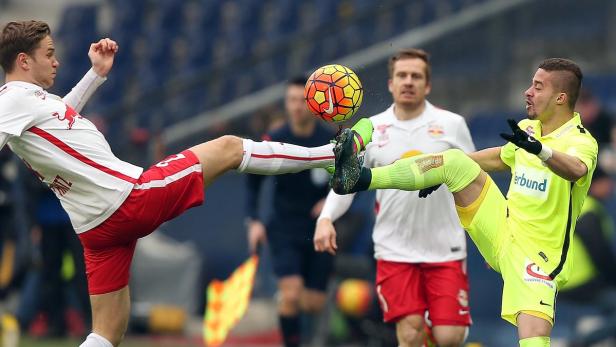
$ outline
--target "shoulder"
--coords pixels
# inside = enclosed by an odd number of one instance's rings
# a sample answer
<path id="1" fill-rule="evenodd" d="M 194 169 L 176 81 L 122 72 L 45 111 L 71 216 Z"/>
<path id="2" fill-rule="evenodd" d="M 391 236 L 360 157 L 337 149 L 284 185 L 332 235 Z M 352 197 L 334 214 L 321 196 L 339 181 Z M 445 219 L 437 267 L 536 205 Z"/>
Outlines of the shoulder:
<path id="1" fill-rule="evenodd" d="M 464 117 L 458 114 L 448 110 L 432 105 L 430 105 L 430 115 L 441 122 L 454 125 L 454 126 L 458 126 L 463 124 L 466 125 L 466 121 Z"/>
<path id="2" fill-rule="evenodd" d="M 384 111 L 370 117 L 369 118 L 373 125 L 385 124 L 390 123 L 395 120 L 395 117 L 392 111 L 392 107 L 389 107 Z"/>
<path id="3" fill-rule="evenodd" d="M 36 100 L 36 98 L 32 99 L 34 95 L 33 91 L 22 88 L 17 87 L 3 86 L 0 90 L 0 109 L 4 113 L 13 111 L 17 111 L 27 106 L 31 106 Z"/>

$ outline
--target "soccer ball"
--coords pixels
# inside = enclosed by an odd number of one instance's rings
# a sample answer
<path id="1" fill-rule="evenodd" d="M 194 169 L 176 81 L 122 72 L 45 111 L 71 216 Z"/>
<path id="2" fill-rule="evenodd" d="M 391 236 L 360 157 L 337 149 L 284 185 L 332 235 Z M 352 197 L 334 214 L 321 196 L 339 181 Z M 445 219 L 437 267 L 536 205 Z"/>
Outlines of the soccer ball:
<path id="1" fill-rule="evenodd" d="M 311 112 L 326 121 L 335 123 L 342 122 L 352 118 L 361 104 L 363 97 L 363 89 L 360 81 L 357 75 L 349 68 L 341 65 L 333 64 L 335 65 L 327 65 L 316 69 L 308 79 L 305 88 L 305 97 L 307 105 Z"/>
<path id="2" fill-rule="evenodd" d="M 340 283 L 336 295 L 336 303 L 341 312 L 352 317 L 358 318 L 366 315 L 371 307 L 373 298 L 373 287 L 369 282 L 359 279 L 346 279 Z"/>

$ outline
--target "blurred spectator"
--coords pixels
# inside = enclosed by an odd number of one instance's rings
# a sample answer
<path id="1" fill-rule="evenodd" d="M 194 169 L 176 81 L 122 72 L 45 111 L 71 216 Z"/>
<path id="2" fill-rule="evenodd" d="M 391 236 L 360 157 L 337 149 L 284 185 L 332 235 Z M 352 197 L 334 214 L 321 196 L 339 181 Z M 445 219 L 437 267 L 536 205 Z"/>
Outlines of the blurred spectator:
<path id="1" fill-rule="evenodd" d="M 1 340 L 0 344 L 5 347 L 14 347 L 18 346 L 19 336 L 17 321 L 11 312 L 5 312 L 4 301 L 14 286 L 17 268 L 17 228 L 15 224 L 15 201 L 13 191 L 17 176 L 17 168 L 13 160 L 12 154 L 6 149 L 5 149 L 0 152 L 0 336 Z"/>
<path id="2" fill-rule="evenodd" d="M 33 178 L 27 183 L 28 211 L 30 215 L 30 219 L 33 223 L 31 230 L 35 243 L 39 243 L 40 257 L 40 265 L 34 269 L 40 273 L 40 281 L 37 289 L 29 292 L 36 298 L 22 297 L 23 305 L 30 305 L 29 314 L 20 315 L 20 322 L 24 328 L 31 324 L 32 331 L 35 335 L 61 337 L 69 334 L 79 338 L 87 332 L 85 325 L 89 325 L 90 309 L 82 247 L 74 231 L 68 216 L 51 190 Z M 39 313 L 33 322 L 30 321 L 32 311 Z"/>
<path id="3" fill-rule="evenodd" d="M 606 323 L 603 327 L 588 334 L 578 335 L 573 338 L 575 346 L 586 346 L 611 336 L 616 336 L 616 256 L 612 247 L 616 236 L 613 221 L 602 203 L 611 196 L 614 186 L 612 179 L 598 167 L 593 176 L 592 184 L 576 226 L 572 243 L 574 268 L 570 279 L 559 293 L 562 298 L 575 303 L 596 305 L 608 317 Z"/>
<path id="4" fill-rule="evenodd" d="M 616 127 L 612 127 L 610 130 L 611 140 L 606 146 L 600 147 L 599 146 L 600 150 L 598 160 L 598 167 L 602 168 L 605 171 L 613 177 L 616 176 Z"/>
<path id="5" fill-rule="evenodd" d="M 612 115 L 602 106 L 600 100 L 587 89 L 582 89 L 576 105 L 576 111 L 579 112 L 584 126 L 596 138 L 600 150 L 610 142 L 611 137 L 610 133 L 614 123 Z"/>

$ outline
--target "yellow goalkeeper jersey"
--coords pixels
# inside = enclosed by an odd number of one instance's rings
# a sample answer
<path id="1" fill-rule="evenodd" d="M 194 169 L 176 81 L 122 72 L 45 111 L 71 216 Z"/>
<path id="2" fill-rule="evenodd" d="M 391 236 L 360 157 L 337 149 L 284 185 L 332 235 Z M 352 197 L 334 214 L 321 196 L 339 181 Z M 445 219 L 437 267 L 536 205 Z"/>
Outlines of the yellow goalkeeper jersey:
<path id="1" fill-rule="evenodd" d="M 554 173 L 536 156 L 510 143 L 502 147 L 500 157 L 510 167 L 512 176 L 507 196 L 508 216 L 508 224 L 515 240 L 538 266 L 554 280 L 558 275 L 561 281 L 566 281 L 569 273 L 571 243 L 575 225 L 590 186 L 592 174 L 596 166 L 598 149 L 597 142 L 587 130 L 582 126 L 579 114 L 575 113 L 573 118 L 551 133 L 544 136 L 541 132 L 541 123 L 537 120 L 522 120 L 519 124 L 520 128 L 554 150 L 562 152 L 578 158 L 588 167 L 587 174 L 575 182 L 570 182 Z"/>

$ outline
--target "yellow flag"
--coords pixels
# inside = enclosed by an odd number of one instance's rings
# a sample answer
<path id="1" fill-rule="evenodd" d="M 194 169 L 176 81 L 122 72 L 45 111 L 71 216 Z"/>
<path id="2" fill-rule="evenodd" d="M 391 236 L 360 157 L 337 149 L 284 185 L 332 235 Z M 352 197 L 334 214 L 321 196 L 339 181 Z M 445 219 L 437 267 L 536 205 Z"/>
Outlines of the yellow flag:
<path id="1" fill-rule="evenodd" d="M 210 283 L 207 289 L 207 305 L 204 319 L 203 328 L 204 340 L 207 347 L 214 347 L 222 345 L 226 338 L 228 333 L 243 316 L 248 306 L 250 299 L 254 283 L 254 279 L 259 259 L 257 255 L 253 255 L 235 270 L 228 279 L 224 281 L 214 280 Z"/>

